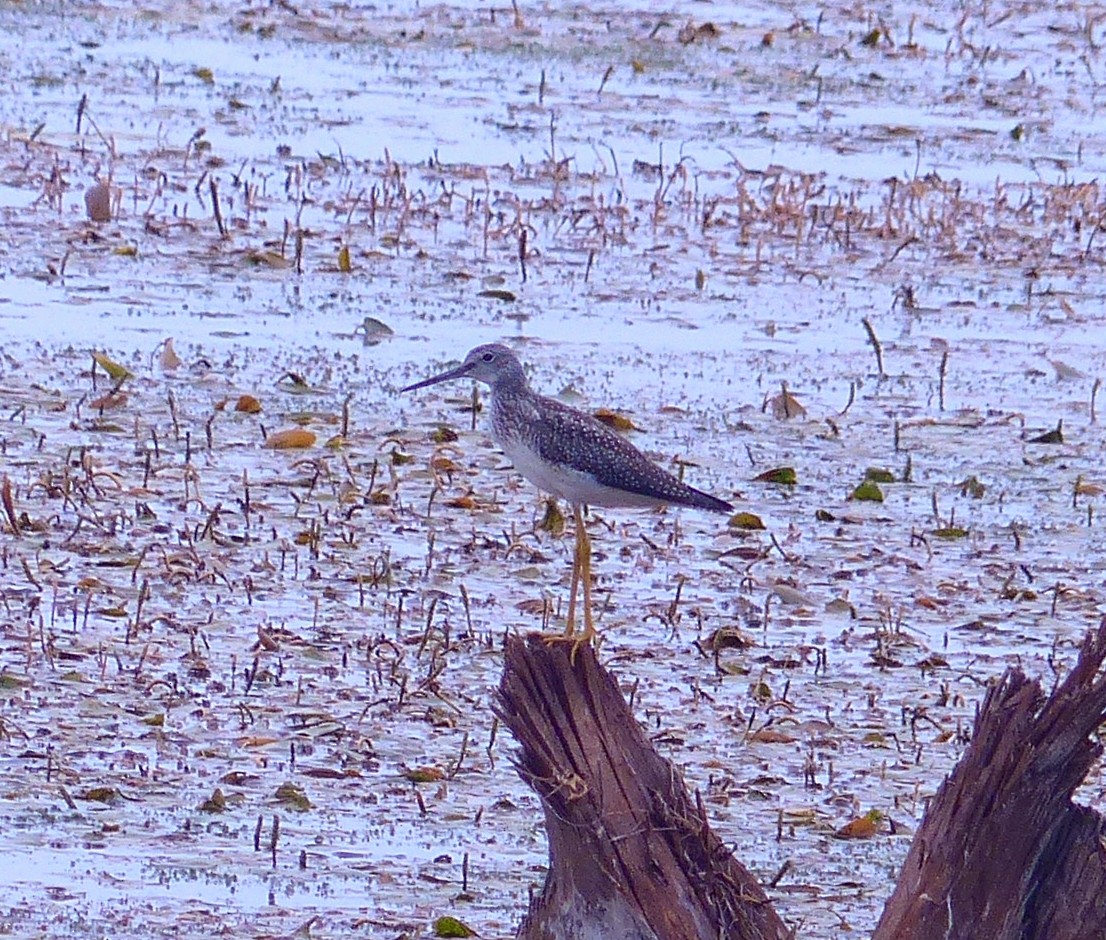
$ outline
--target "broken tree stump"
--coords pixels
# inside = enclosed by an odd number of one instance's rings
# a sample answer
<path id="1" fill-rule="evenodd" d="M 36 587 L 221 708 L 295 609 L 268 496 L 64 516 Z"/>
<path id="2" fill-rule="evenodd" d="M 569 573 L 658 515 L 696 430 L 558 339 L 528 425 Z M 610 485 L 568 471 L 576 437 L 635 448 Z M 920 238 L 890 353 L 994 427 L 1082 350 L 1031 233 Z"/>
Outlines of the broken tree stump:
<path id="1" fill-rule="evenodd" d="M 872 940 L 1101 940 L 1106 934 L 1106 828 L 1101 815 L 1072 803 L 1072 796 L 1103 749 L 1091 736 L 1106 717 L 1106 678 L 1099 673 L 1106 656 L 1106 619 L 1084 639 L 1076 666 L 1046 699 L 1039 682 L 1011 668 L 989 689 L 977 717 L 971 744 L 928 808 Z"/>
<path id="2" fill-rule="evenodd" d="M 678 771 L 652 747 L 633 716 L 614 678 L 599 665 L 591 646 L 581 647 L 570 661 L 571 643 L 545 643 L 541 635 L 507 638 L 498 712 L 522 747 L 516 764 L 522 777 L 542 797 L 551 863 L 544 888 L 533 900 L 517 935 L 524 940 L 788 940 L 791 936 L 757 881 L 710 830 L 702 802 L 692 800 Z"/>

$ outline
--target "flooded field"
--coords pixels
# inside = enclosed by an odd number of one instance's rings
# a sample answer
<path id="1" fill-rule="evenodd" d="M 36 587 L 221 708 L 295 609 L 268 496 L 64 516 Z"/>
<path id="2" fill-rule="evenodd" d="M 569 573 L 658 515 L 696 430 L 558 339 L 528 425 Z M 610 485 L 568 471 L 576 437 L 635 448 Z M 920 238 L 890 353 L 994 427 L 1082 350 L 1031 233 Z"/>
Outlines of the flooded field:
<path id="1" fill-rule="evenodd" d="M 448 915 L 486 937 L 511 937 L 547 860 L 539 804 L 511 769 L 512 745 L 491 712 L 505 633 L 563 626 L 572 536 L 545 525 L 546 502 L 493 447 L 467 384 L 397 394 L 485 341 L 510 342 L 542 392 L 629 418 L 635 445 L 765 524 L 689 512 L 593 511 L 602 651 L 658 744 L 703 794 L 716 826 L 804 939 L 866 933 L 876 921 L 927 800 L 960 755 L 987 682 L 1014 663 L 1052 683 L 1104 609 L 1100 379 L 1104 350 L 1105 15 L 1083 4 L 844 5 L 736 4 L 567 6 L 236 4 L 10 4 L 0 7 L 0 337 L 0 853 L 0 934 L 56 937 L 425 937 Z M 838 839 L 842 826 L 875 812 L 869 838 Z M 1100 806 L 1104 779 L 1097 768 L 1082 795 Z"/>

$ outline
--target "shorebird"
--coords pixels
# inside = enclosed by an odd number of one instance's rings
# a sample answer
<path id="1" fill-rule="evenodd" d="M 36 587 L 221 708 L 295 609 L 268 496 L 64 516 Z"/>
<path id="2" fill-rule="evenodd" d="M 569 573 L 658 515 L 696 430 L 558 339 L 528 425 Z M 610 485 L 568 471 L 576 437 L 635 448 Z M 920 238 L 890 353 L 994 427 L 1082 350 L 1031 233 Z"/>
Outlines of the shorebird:
<path id="1" fill-rule="evenodd" d="M 687 485 L 655 464 L 624 438 L 592 416 L 532 391 L 520 361 L 511 349 L 498 343 L 472 348 L 461 365 L 401 389 L 404 393 L 449 380 L 471 378 L 491 386 L 491 437 L 522 476 L 543 491 L 567 501 L 572 506 L 576 540 L 565 638 L 575 638 L 575 610 L 581 582 L 583 589 L 584 630 L 577 642 L 591 642 L 596 635 L 591 608 L 591 546 L 584 520 L 584 506 L 625 507 L 687 506 L 718 512 L 732 512 L 732 504 Z"/>

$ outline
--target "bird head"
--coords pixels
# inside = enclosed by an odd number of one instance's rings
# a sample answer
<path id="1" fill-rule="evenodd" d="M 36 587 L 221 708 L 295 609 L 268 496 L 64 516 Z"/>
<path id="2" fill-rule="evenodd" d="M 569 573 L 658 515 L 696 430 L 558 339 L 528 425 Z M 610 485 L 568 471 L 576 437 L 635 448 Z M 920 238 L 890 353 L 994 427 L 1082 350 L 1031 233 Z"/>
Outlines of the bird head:
<path id="1" fill-rule="evenodd" d="M 402 393 L 442 382 L 462 378 L 471 378 L 485 383 L 494 387 L 502 383 L 505 379 L 523 375 L 521 364 L 511 349 L 501 344 L 485 344 L 474 348 L 467 355 L 461 365 L 401 389 Z"/>

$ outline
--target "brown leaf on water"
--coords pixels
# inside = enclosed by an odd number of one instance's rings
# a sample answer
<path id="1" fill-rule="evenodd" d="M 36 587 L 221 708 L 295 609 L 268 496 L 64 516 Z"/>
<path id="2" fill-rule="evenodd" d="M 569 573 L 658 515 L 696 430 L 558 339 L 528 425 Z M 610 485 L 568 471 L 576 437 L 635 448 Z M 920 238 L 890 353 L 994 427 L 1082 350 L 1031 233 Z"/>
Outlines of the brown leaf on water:
<path id="1" fill-rule="evenodd" d="M 896 669 L 901 668 L 904 664 L 902 660 L 879 652 L 870 653 L 870 660 L 873 665 L 881 669 Z"/>
<path id="2" fill-rule="evenodd" d="M 371 316 L 365 316 L 362 322 L 354 331 L 355 335 L 361 334 L 364 345 L 369 346 L 376 345 L 385 339 L 395 335 L 395 331 L 383 321 Z"/>
<path id="3" fill-rule="evenodd" d="M 772 586 L 771 593 L 778 598 L 784 605 L 811 608 L 815 606 L 815 602 L 800 590 L 784 583 L 777 583 Z"/>
<path id="4" fill-rule="evenodd" d="M 114 803 L 120 798 L 120 793 L 116 788 L 107 786 L 93 787 L 87 790 L 77 798 L 87 801 L 109 804 Z"/>
<path id="5" fill-rule="evenodd" d="M 347 767 L 342 769 L 338 769 L 323 767 L 317 768 L 306 768 L 298 770 L 300 774 L 309 778 L 337 780 L 353 778 L 357 779 L 363 776 L 359 769 L 352 767 Z"/>
<path id="6" fill-rule="evenodd" d="M 870 812 L 847 823 L 834 833 L 834 837 L 843 840 L 872 838 L 883 830 L 884 814 L 878 810 L 871 810 Z"/>
<path id="7" fill-rule="evenodd" d="M 496 299 L 505 302 L 512 302 L 517 299 L 516 295 L 511 291 L 503 289 L 487 289 L 479 292 L 477 296 L 483 298 Z"/>
<path id="8" fill-rule="evenodd" d="M 323 411 L 301 411 L 297 412 L 289 412 L 286 416 L 289 421 L 300 426 L 305 426 L 314 422 L 318 422 L 328 424 L 333 426 L 339 424 L 342 419 L 337 415 Z"/>
<path id="9" fill-rule="evenodd" d="M 178 368 L 182 365 L 182 361 L 179 356 L 175 351 L 172 338 L 169 338 L 164 341 L 159 358 L 159 364 L 161 369 L 165 371 L 172 371 Z"/>
<path id="10" fill-rule="evenodd" d="M 947 659 L 939 654 L 935 653 L 931 654 L 915 663 L 915 668 L 931 671 L 940 668 L 948 668 L 949 664 Z"/>
<path id="11" fill-rule="evenodd" d="M 974 499 L 982 499 L 986 492 L 986 487 L 975 475 L 971 475 L 964 480 L 959 485 L 961 495 L 970 497 Z"/>
<path id="12" fill-rule="evenodd" d="M 316 441 L 316 436 L 313 432 L 298 428 L 271 433 L 266 439 L 264 446 L 271 449 L 300 449 L 312 447 Z"/>
<path id="13" fill-rule="evenodd" d="M 1100 496 L 1104 491 L 1103 486 L 1085 481 L 1080 474 L 1075 481 L 1074 492 L 1076 496 Z"/>
<path id="14" fill-rule="evenodd" d="M 437 454 L 432 457 L 430 463 L 430 467 L 435 474 L 448 475 L 458 471 L 462 468 L 451 458 L 443 454 Z"/>
<path id="15" fill-rule="evenodd" d="M 805 417 L 807 413 L 805 409 L 794 395 L 790 393 L 787 389 L 783 389 L 780 393 L 768 399 L 765 406 L 766 410 L 770 409 L 773 416 L 779 420 Z"/>
<path id="16" fill-rule="evenodd" d="M 602 423 L 620 432 L 626 432 L 640 429 L 635 426 L 631 419 L 608 408 L 599 408 L 593 412 L 593 416 Z"/>
<path id="17" fill-rule="evenodd" d="M 846 598 L 833 598 L 825 604 L 824 609 L 827 613 L 847 616 L 854 620 L 859 618 L 856 608 Z"/>
<path id="18" fill-rule="evenodd" d="M 1060 419 L 1055 429 L 1038 435 L 1028 439 L 1027 443 L 1050 444 L 1062 444 L 1064 440 L 1062 428 L 1062 419 Z"/>
<path id="19" fill-rule="evenodd" d="M 234 407 L 234 411 L 249 414 L 259 414 L 262 410 L 262 406 L 259 400 L 254 396 L 247 394 L 239 395 Z"/>
<path id="20" fill-rule="evenodd" d="M 280 739 L 269 736 L 252 736 L 244 739 L 240 742 L 242 747 L 247 748 L 255 748 L 266 747 L 278 743 Z"/>
<path id="21" fill-rule="evenodd" d="M 200 804 L 199 809 L 201 812 L 212 813 L 220 813 L 225 811 L 227 806 L 225 797 L 221 789 L 216 787 L 211 795 Z"/>
<path id="22" fill-rule="evenodd" d="M 739 512 L 730 517 L 728 523 L 729 527 L 741 530 L 752 531 L 764 530 L 766 528 L 761 518 L 756 514 L 749 512 Z"/>
<path id="23" fill-rule="evenodd" d="M 736 627 L 723 627 L 717 629 L 710 634 L 704 643 L 704 647 L 711 650 L 732 649 L 747 649 L 757 645 L 752 638 Z"/>
<path id="24" fill-rule="evenodd" d="M 677 35 L 677 40 L 685 46 L 700 41 L 718 38 L 721 34 L 720 28 L 712 22 L 708 21 L 699 25 L 689 22 L 680 29 Z"/>
<path id="25" fill-rule="evenodd" d="M 19 536 L 22 534 L 19 519 L 15 508 L 11 485 L 9 477 L 5 475 L 0 483 L 0 501 L 2 501 L 4 511 L 12 531 L 15 536 Z"/>
<path id="26" fill-rule="evenodd" d="M 112 391 L 91 401 L 89 404 L 91 408 L 103 411 L 111 410 L 121 408 L 126 405 L 129 397 L 125 392 L 117 391 Z"/>
<path id="27" fill-rule="evenodd" d="M 289 371 L 282 376 L 279 382 L 281 388 L 296 393 L 306 393 L 311 391 L 311 386 L 303 375 L 298 373 Z"/>
<path id="28" fill-rule="evenodd" d="M 246 262 L 256 266 L 264 266 L 278 270 L 291 268 L 292 262 L 277 252 L 266 250 L 264 251 L 252 250 L 245 253 Z"/>
<path id="29" fill-rule="evenodd" d="M 797 737 L 786 732 L 771 728 L 762 728 L 750 735 L 748 740 L 769 744 L 793 744 Z"/>
<path id="30" fill-rule="evenodd" d="M 767 704 L 774 700 L 775 696 L 771 688 L 767 682 L 762 679 L 755 681 L 750 685 L 749 692 L 752 698 L 761 704 Z"/>
<path id="31" fill-rule="evenodd" d="M 1088 378 L 1085 374 L 1076 368 L 1070 366 L 1059 360 L 1049 360 L 1054 369 L 1058 381 L 1081 380 Z"/>
<path id="32" fill-rule="evenodd" d="M 84 196 L 87 216 L 90 220 L 96 222 L 109 222 L 112 217 L 112 189 L 107 183 L 99 182 L 87 189 Z"/>
<path id="33" fill-rule="evenodd" d="M 278 652 L 280 648 L 279 640 L 270 632 L 259 626 L 257 631 L 258 633 L 258 641 L 255 648 L 271 652 Z M 299 543 L 299 539 L 297 535 L 296 541 Z"/>

